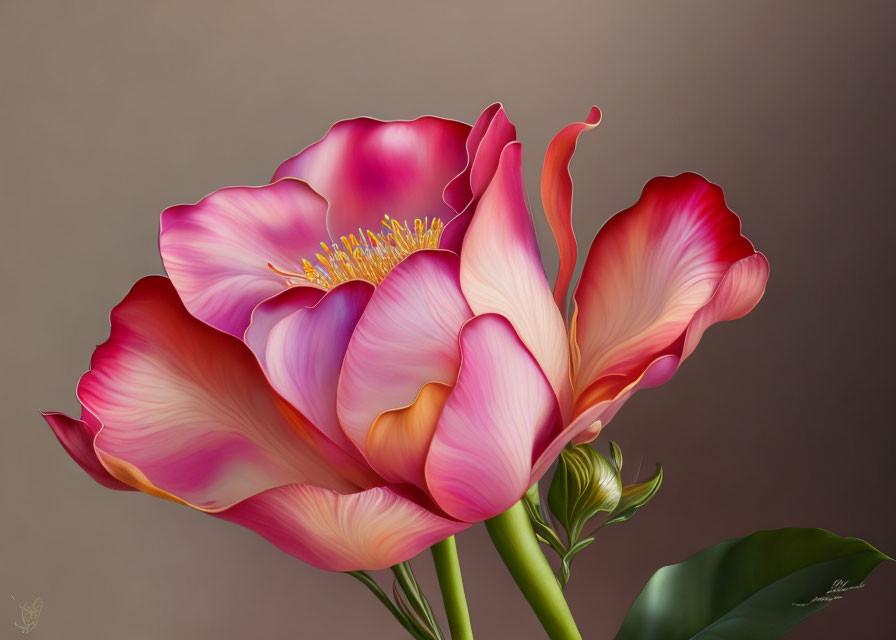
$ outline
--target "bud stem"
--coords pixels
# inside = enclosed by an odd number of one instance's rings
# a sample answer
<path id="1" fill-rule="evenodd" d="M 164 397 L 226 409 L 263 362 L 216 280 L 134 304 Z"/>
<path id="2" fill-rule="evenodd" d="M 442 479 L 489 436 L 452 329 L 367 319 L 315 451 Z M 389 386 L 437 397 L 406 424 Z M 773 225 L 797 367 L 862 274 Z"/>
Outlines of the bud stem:
<path id="1" fill-rule="evenodd" d="M 451 536 L 431 548 L 435 566 L 447 616 L 452 640 L 474 640 L 460 567 L 455 537 Z"/>
<path id="2" fill-rule="evenodd" d="M 493 543 L 551 640 L 583 640 L 551 567 L 541 550 L 524 505 L 519 502 L 505 512 L 485 522 Z"/>

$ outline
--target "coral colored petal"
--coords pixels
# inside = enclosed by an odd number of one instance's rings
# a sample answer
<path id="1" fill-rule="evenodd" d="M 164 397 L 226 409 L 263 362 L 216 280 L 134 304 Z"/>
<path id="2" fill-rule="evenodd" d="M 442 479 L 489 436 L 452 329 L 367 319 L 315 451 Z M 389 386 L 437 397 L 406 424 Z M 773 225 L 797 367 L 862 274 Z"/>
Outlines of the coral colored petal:
<path id="1" fill-rule="evenodd" d="M 214 192 L 194 205 L 179 205 L 166 209 L 161 216 L 160 250 L 165 268 L 189 312 L 214 327 L 241 338 L 249 322 L 252 309 L 263 300 L 287 288 L 287 280 L 269 267 L 269 263 L 278 269 L 292 271 L 299 269 L 302 257 L 313 257 L 319 250 L 319 242 L 328 240 L 326 225 L 327 202 L 300 180 L 287 179 L 261 187 L 230 187 Z"/>
<path id="2" fill-rule="evenodd" d="M 600 123 L 601 113 L 597 107 L 593 107 L 585 121 L 571 124 L 562 129 L 554 138 L 546 151 L 541 180 L 541 195 L 546 217 L 554 236 L 558 248 L 559 258 L 559 268 L 554 290 L 555 301 L 560 309 L 564 311 L 566 295 L 576 265 L 577 255 L 576 239 L 572 224 L 572 211 L 573 183 L 569 170 L 569 165 L 574 155 L 578 139 L 581 134 L 594 128 Z"/>
<path id="3" fill-rule="evenodd" d="M 385 412 L 376 419 L 367 437 L 366 448 L 369 462 L 388 482 L 408 482 L 426 490 L 424 467 L 430 444 L 443 407 L 451 391 L 451 387 L 437 382 L 432 382 L 423 386 L 414 402 L 408 407 Z"/>
<path id="4" fill-rule="evenodd" d="M 41 412 L 43 416 L 66 451 L 84 471 L 90 475 L 96 482 L 110 489 L 125 490 L 133 490 L 133 488 L 123 483 L 111 475 L 102 464 L 96 454 L 93 444 L 98 428 L 92 428 L 88 422 L 74 419 L 64 414 L 56 412 Z"/>
<path id="5" fill-rule="evenodd" d="M 256 360 L 244 343 L 197 320 L 186 311 L 168 279 L 155 276 L 142 279 L 113 311 L 110 339 L 94 351 L 90 370 L 82 378 L 77 391 L 81 402 L 103 425 L 94 442 L 98 454 L 116 478 L 154 494 L 177 499 L 204 509 L 220 509 L 273 486 L 292 483 L 308 483 L 343 491 L 358 489 L 342 473 L 362 477 L 358 464 L 349 460 L 269 386 Z"/>
<path id="6" fill-rule="evenodd" d="M 470 526 L 434 514 L 407 497 L 396 487 L 380 487 L 357 493 L 344 495 L 336 492 L 306 485 L 286 485 L 259 494 L 214 515 L 254 530 L 285 552 L 322 569 L 334 571 L 369 570 L 384 569 L 409 559 L 432 545 Z"/>
<path id="7" fill-rule="evenodd" d="M 768 261 L 760 252 L 734 263 L 728 271 L 709 302 L 695 313 L 684 334 L 669 347 L 664 354 L 656 356 L 643 372 L 639 372 L 635 382 L 628 382 L 631 377 L 620 374 L 612 374 L 601 378 L 586 389 L 577 399 L 578 415 L 568 429 L 569 437 L 576 443 L 588 442 L 594 439 L 622 406 L 636 391 L 665 384 L 674 374 L 681 362 L 693 351 L 706 328 L 716 322 L 736 319 L 745 315 L 757 304 L 764 290 L 769 273 Z M 587 426 L 597 422 L 596 426 Z"/>
<path id="8" fill-rule="evenodd" d="M 446 225 L 440 243 L 440 247 L 460 253 L 464 236 L 472 219 L 478 202 L 496 172 L 502 151 L 505 146 L 516 139 L 516 128 L 509 120 L 503 108 L 498 104 L 487 109 L 478 119 L 468 140 L 468 149 L 471 149 L 471 141 L 475 141 L 475 147 L 470 152 L 470 162 L 466 172 L 457 178 L 446 191 L 446 199 L 450 204 L 449 195 L 453 187 L 456 193 L 459 189 L 458 181 L 465 180 L 467 185 L 465 193 L 469 193 L 466 208 L 456 210 L 461 212 Z M 481 131 L 481 138 L 477 140 L 473 138 Z"/>
<path id="9" fill-rule="evenodd" d="M 744 316 L 752 310 L 762 297 L 769 275 L 769 265 L 765 256 L 759 252 L 740 260 L 732 265 L 723 278 L 709 303 L 697 312 L 688 327 L 682 350 L 682 360 L 689 356 L 696 347 L 705 329 L 717 322 L 733 320 Z"/>
<path id="10" fill-rule="evenodd" d="M 426 476 L 431 495 L 447 513 L 459 519 L 472 522 L 493 517 L 513 505 L 529 487 L 533 461 L 559 431 L 560 415 L 555 394 L 538 364 L 505 318 L 491 313 L 473 318 L 464 328 L 460 338 L 463 359 L 456 386 L 443 408 L 426 463 Z"/>
<path id="11" fill-rule="evenodd" d="M 465 296 L 475 314 L 498 313 L 510 321 L 524 343 L 543 369 L 558 397 L 565 414 L 570 399 L 569 378 L 569 349 L 564 322 L 555 302 L 543 270 L 534 230 L 527 207 L 521 169 L 521 147 L 519 143 L 511 143 L 505 147 L 495 176 L 484 193 L 465 237 L 461 254 L 460 281 Z"/>
<path id="12" fill-rule="evenodd" d="M 272 327 L 265 339 L 262 362 L 270 382 L 277 391 L 325 434 L 347 451 L 354 450 L 340 427 L 336 411 L 336 389 L 346 349 L 356 325 L 375 288 L 366 281 L 355 280 L 342 284 L 330 291 L 313 307 L 299 307 Z M 254 333 L 251 324 L 248 334 Z"/>
<path id="13" fill-rule="evenodd" d="M 542 477 L 567 443 L 572 442 L 577 444 L 592 441 L 627 400 L 638 390 L 655 386 L 665 383 L 675 371 L 679 363 L 679 359 L 671 354 L 659 358 L 649 365 L 642 375 L 633 381 L 621 375 L 609 376 L 601 381 L 600 390 L 596 389 L 590 405 L 571 422 L 550 444 L 539 457 L 534 466 L 530 480 L 533 485 Z"/>
<path id="14" fill-rule="evenodd" d="M 453 209 L 443 201 L 443 192 L 449 182 L 463 170 L 467 160 L 465 144 L 471 126 L 460 122 L 428 116 L 411 121 L 381 121 L 368 118 L 357 118 L 336 123 L 322 139 L 280 165 L 274 176 L 274 180 L 289 176 L 305 180 L 329 202 L 328 227 L 333 238 L 368 229 L 378 229 L 385 214 L 401 222 L 429 216 L 447 221 L 454 216 Z"/>
<path id="15" fill-rule="evenodd" d="M 384 412 L 410 405 L 427 382 L 454 383 L 460 361 L 457 337 L 463 325 L 472 315 L 458 284 L 458 256 L 447 251 L 426 250 L 414 253 L 393 269 L 375 290 L 350 340 L 338 388 L 337 404 L 340 421 L 347 436 L 361 451 L 365 451 L 368 432 L 377 417 Z"/>
<path id="16" fill-rule="evenodd" d="M 736 262 L 758 255 L 749 241 L 740 233 L 740 220 L 726 207 L 721 189 L 693 173 L 673 178 L 656 178 L 647 184 L 640 200 L 631 208 L 613 217 L 601 230 L 593 243 L 575 294 L 576 310 L 573 322 L 575 385 L 577 397 L 605 376 L 619 374 L 634 379 L 659 355 L 673 353 L 683 360 L 690 353 L 708 323 L 745 314 L 762 297 L 768 272 L 764 257 L 750 260 L 751 268 L 740 267 L 728 277 Z M 695 330 L 686 341 L 681 338 L 693 322 Z"/>

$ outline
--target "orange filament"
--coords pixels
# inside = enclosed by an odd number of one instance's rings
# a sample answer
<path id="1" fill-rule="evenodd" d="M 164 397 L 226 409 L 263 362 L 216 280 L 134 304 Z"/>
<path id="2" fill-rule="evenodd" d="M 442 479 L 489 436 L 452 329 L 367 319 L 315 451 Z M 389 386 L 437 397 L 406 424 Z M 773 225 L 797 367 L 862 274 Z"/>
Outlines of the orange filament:
<path id="1" fill-rule="evenodd" d="M 378 285 L 392 269 L 409 255 L 417 250 L 438 248 L 444 226 L 439 218 L 416 218 L 411 225 L 407 222 L 401 223 L 386 216 L 382 221 L 384 229 L 378 233 L 368 230 L 340 237 L 341 245 L 321 243 L 322 252 L 315 255 L 317 265 L 306 259 L 301 260 L 303 272 L 298 273 L 281 270 L 270 264 L 269 268 L 286 278 L 290 285 L 310 285 L 330 289 L 341 283 L 358 279 L 364 280 Z"/>

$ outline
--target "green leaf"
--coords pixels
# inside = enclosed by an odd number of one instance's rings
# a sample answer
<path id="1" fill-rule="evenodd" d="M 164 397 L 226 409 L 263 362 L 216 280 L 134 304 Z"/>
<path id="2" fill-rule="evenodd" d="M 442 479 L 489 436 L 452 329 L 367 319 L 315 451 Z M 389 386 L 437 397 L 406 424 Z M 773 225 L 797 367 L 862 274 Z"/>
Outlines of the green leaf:
<path id="1" fill-rule="evenodd" d="M 622 489 L 622 495 L 615 509 L 608 519 L 603 523 L 604 525 L 629 520 L 637 510 L 651 500 L 660 488 L 663 478 L 663 470 L 661 465 L 657 465 L 657 472 L 651 479 L 644 483 L 629 485 Z"/>
<path id="2" fill-rule="evenodd" d="M 584 444 L 565 449 L 561 452 L 557 468 L 548 493 L 548 503 L 551 511 L 563 525 L 569 536 L 570 545 L 574 545 L 585 523 L 600 511 L 613 512 L 622 497 L 622 485 L 615 465 L 589 445 Z"/>
<path id="3" fill-rule="evenodd" d="M 761 531 L 745 537 L 726 541 L 699 552 L 681 563 L 662 568 L 653 575 L 629 611 L 614 640 L 769 640 L 780 637 L 798 622 L 838 599 L 858 595 L 854 592 L 864 587 L 863 579 L 881 562 L 890 559 L 865 541 L 854 538 L 842 538 L 824 530 L 790 528 L 771 531 Z"/>

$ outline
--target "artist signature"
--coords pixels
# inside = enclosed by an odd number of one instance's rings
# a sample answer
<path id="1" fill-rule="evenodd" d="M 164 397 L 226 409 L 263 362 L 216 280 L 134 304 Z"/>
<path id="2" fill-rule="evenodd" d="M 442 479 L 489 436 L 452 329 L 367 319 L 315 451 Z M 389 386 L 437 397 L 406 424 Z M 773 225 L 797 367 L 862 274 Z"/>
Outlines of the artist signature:
<path id="1" fill-rule="evenodd" d="M 43 606 L 43 599 L 39 596 L 30 602 L 20 603 L 11 595 L 12 600 L 19 606 L 21 615 L 21 622 L 17 621 L 13 625 L 23 634 L 28 634 L 36 628 Z"/>
<path id="2" fill-rule="evenodd" d="M 843 598 L 842 593 L 853 590 L 861 589 L 865 587 L 865 583 L 861 583 L 854 585 L 850 585 L 848 581 L 841 579 L 836 579 L 832 584 L 825 594 L 812 598 L 810 601 L 802 603 L 793 602 L 792 606 L 804 607 L 819 603 L 829 603 Z"/>

